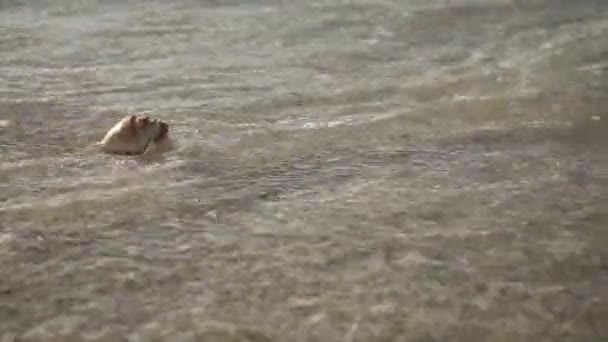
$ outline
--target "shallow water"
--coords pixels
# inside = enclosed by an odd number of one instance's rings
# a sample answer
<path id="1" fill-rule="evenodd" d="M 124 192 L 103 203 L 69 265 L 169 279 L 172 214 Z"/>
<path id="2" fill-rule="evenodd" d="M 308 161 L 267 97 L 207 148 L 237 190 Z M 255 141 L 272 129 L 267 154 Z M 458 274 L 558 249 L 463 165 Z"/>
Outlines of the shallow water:
<path id="1" fill-rule="evenodd" d="M 0 208 L 0 336 L 9 341 L 597 341 L 608 337 L 608 197 L 608 131 L 608 3 L 600 0 L 317 1 L 127 1 L 0 2 Z M 145 112 L 169 122 L 178 148 L 158 159 L 102 155 L 91 146 L 127 111 Z"/>

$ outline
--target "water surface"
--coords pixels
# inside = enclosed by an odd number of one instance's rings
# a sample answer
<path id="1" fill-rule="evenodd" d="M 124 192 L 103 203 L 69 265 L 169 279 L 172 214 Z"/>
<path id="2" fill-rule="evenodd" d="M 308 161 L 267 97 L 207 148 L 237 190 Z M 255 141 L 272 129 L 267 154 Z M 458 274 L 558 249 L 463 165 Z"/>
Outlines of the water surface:
<path id="1" fill-rule="evenodd" d="M 362 0 L 344 1 L 64 1 L 0 1 L 0 302 L 0 333 L 9 341 L 593 341 L 608 337 L 607 171 L 608 43 L 608 4 L 599 0 L 481 1 Z M 170 122 L 178 148 L 158 159 L 100 155 L 90 146 L 127 112 L 144 112 Z"/>

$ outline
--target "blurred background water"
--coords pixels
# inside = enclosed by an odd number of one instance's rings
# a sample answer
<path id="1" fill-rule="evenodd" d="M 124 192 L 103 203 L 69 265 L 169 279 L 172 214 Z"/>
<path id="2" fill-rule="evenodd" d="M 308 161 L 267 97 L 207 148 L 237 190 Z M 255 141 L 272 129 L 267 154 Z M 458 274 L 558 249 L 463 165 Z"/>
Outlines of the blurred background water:
<path id="1" fill-rule="evenodd" d="M 0 1 L 0 332 L 1 341 L 597 341 L 608 337 L 608 197 L 608 132 L 608 2 L 601 0 L 417 0 L 85 1 L 5 1 Z M 100 155 L 91 145 L 128 111 L 143 112 L 170 122 L 178 148 L 159 159 Z"/>

